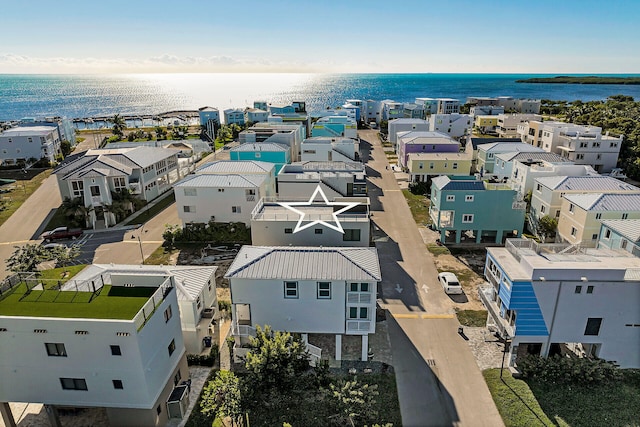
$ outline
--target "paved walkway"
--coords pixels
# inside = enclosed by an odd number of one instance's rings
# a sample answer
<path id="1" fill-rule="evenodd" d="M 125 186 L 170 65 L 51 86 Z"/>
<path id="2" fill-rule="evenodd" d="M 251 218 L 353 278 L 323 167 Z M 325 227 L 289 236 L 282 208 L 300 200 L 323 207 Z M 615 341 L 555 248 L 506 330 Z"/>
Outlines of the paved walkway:
<path id="1" fill-rule="evenodd" d="M 454 302 L 444 294 L 437 280 L 437 272 L 432 256 L 428 252 L 392 171 L 386 168 L 388 162 L 375 131 L 360 131 L 361 138 L 373 144 L 368 164 L 369 191 L 376 244 L 379 254 L 382 272 L 380 305 L 389 310 L 389 328 L 401 410 L 404 426 L 499 426 L 503 424 L 469 346 L 457 332 L 459 324 L 454 315 Z"/>

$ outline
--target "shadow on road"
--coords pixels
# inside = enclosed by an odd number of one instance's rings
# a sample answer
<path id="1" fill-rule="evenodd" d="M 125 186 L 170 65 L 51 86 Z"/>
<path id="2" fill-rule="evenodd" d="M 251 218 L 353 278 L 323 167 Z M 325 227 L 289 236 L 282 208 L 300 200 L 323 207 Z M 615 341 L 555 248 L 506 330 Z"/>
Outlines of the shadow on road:
<path id="1" fill-rule="evenodd" d="M 395 318 L 387 312 L 389 336 L 393 350 L 393 364 L 396 375 L 403 425 L 408 426 L 437 426 L 441 427 L 459 425 L 459 415 L 451 395 L 432 370 L 437 369 L 436 360 L 425 360 Z"/>

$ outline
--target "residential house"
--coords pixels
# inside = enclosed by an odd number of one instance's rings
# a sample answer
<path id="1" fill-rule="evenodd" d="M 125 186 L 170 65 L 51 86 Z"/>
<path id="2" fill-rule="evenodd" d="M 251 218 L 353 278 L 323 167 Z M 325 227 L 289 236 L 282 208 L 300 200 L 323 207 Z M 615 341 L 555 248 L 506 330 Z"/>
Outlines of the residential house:
<path id="1" fill-rule="evenodd" d="M 343 246 L 356 247 L 369 247 L 370 240 L 369 199 L 362 197 L 334 197 L 330 203 L 338 204 L 333 206 L 321 200 L 313 200 L 307 205 L 301 206 L 297 197 L 294 201 L 283 197 L 262 199 L 254 209 L 252 213 L 251 226 L 251 239 L 253 245 L 262 246 L 306 246 L 339 247 Z M 303 224 L 318 222 L 312 226 L 304 228 L 298 228 L 298 222 L 302 216 L 296 212 L 301 212 L 304 220 Z M 336 208 L 351 204 L 355 205 L 343 213 L 336 214 Z M 293 202 L 295 211 L 285 206 L 287 202 Z M 328 228 L 324 223 L 332 225 Z"/>
<path id="2" fill-rule="evenodd" d="M 306 111 L 306 103 L 301 101 L 295 101 L 288 105 L 269 105 L 269 113 L 268 122 L 271 123 L 294 124 L 301 125 L 303 128 L 305 137 L 309 137 L 311 134 L 311 118 Z"/>
<path id="3" fill-rule="evenodd" d="M 189 378 L 179 312 L 175 277 L 166 274 L 138 275 L 136 265 L 131 271 L 116 271 L 98 274 L 93 280 L 68 282 L 59 287 L 28 274 L 22 274 L 11 292 L 6 292 L 0 300 L 0 378 L 0 402 L 4 402 L 2 414 L 6 425 L 14 425 L 7 402 L 43 403 L 51 418 L 56 419 L 58 408 L 92 407 L 105 408 L 110 424 L 120 426 L 165 426 L 171 416 L 183 416 L 180 412 L 170 414 L 167 401 L 181 381 Z M 43 291 L 43 282 L 49 289 Z M 183 400 L 187 394 L 179 393 Z"/>
<path id="4" fill-rule="evenodd" d="M 42 118 L 28 117 L 26 118 L 22 118 L 19 122 L 19 127 L 31 127 L 44 126 L 48 127 L 52 126 L 57 128 L 60 139 L 60 141 L 66 141 L 70 142 L 72 146 L 76 146 L 76 138 L 74 126 L 72 121 L 64 117 L 48 117 Z"/>
<path id="5" fill-rule="evenodd" d="M 206 106 L 199 109 L 200 125 L 205 127 L 206 132 L 209 136 L 210 139 L 215 139 L 217 130 L 220 128 L 221 121 L 220 118 L 219 109 L 212 107 Z"/>
<path id="6" fill-rule="evenodd" d="M 249 123 L 267 122 L 269 114 L 268 111 L 256 108 L 248 108 L 244 110 L 244 122 L 248 124 Z"/>
<path id="7" fill-rule="evenodd" d="M 388 138 L 389 142 L 393 145 L 395 150 L 397 151 L 397 134 L 400 132 L 414 131 L 423 132 L 429 132 L 429 121 L 421 119 L 397 118 L 399 119 L 393 119 L 388 122 Z"/>
<path id="8" fill-rule="evenodd" d="M 477 167 L 478 159 L 478 147 L 483 144 L 494 143 L 516 142 L 520 143 L 521 142 L 519 138 L 509 138 L 487 137 L 476 137 L 468 136 L 467 139 L 469 139 L 473 146 L 473 158 L 472 169 L 474 173 L 479 171 L 479 168 Z"/>
<path id="9" fill-rule="evenodd" d="M 543 128 L 543 149 L 549 150 L 548 146 L 555 147 L 551 150 L 578 164 L 589 165 L 595 170 L 600 173 L 610 172 L 616 167 L 620 150 L 622 146 L 623 137 L 612 137 L 607 134 L 603 136 L 600 127 L 592 127 L 575 126 L 571 127 L 563 128 L 558 132 L 548 132 Z"/>
<path id="10" fill-rule="evenodd" d="M 252 160 L 265 162 L 274 164 L 276 173 L 277 175 L 284 165 L 291 162 L 291 151 L 289 147 L 285 145 L 276 143 L 264 143 L 244 143 L 232 148 L 229 150 L 230 160 L 238 161 L 239 160 Z"/>
<path id="11" fill-rule="evenodd" d="M 339 115 L 337 116 L 323 116 L 313 123 L 311 130 L 312 137 L 344 137 L 356 139 L 358 138 L 357 131 L 357 121 L 345 115 Z"/>
<path id="12" fill-rule="evenodd" d="M 425 116 L 425 111 L 423 105 L 412 103 L 403 103 L 403 117 L 406 118 L 423 119 Z"/>
<path id="13" fill-rule="evenodd" d="M 511 178 L 513 173 L 513 168 L 517 161 L 529 166 L 535 164 L 540 165 L 544 164 L 553 165 L 565 164 L 572 165 L 574 164 L 556 154 L 544 152 L 517 152 L 512 152 L 496 154 L 492 174 L 498 178 Z"/>
<path id="14" fill-rule="evenodd" d="M 552 163 L 541 160 L 528 160 L 520 159 L 512 162 L 512 172 L 511 176 L 508 180 L 509 185 L 523 197 L 533 189 L 537 178 L 553 176 L 597 176 L 600 175 L 590 167 L 585 165 L 576 165 L 569 162 L 561 163 Z"/>
<path id="15" fill-rule="evenodd" d="M 207 223 L 211 221 L 226 223 L 242 222 L 249 227 L 251 219 L 251 212 L 261 197 L 275 196 L 275 165 L 271 163 L 254 161 L 217 161 L 203 165 L 193 173 L 174 185 L 174 189 L 178 214 L 183 224 L 194 223 Z"/>
<path id="16" fill-rule="evenodd" d="M 541 100 L 525 99 L 515 99 L 509 96 L 500 96 L 498 97 L 468 97 L 466 103 L 472 106 L 498 106 L 504 108 L 505 111 L 510 112 L 531 113 L 538 114 L 541 106 Z"/>
<path id="17" fill-rule="evenodd" d="M 430 214 L 434 228 L 440 231 L 440 240 L 444 243 L 451 242 L 455 234 L 455 243 L 460 244 L 464 238 L 476 243 L 502 243 L 506 237 L 518 236 L 522 233 L 525 217 L 526 203 L 519 199 L 517 193 L 504 184 L 494 183 L 478 180 L 471 176 L 465 177 L 456 177 L 441 176 L 432 178 Z"/>
<path id="18" fill-rule="evenodd" d="M 598 175 L 589 175 L 585 176 L 550 176 L 535 178 L 534 187 L 532 192 L 530 213 L 531 217 L 537 220 L 547 215 L 555 218 L 559 218 L 563 197 L 568 194 L 581 194 L 598 193 L 621 194 L 640 194 L 640 188 L 623 182 L 611 177 Z"/>
<path id="19" fill-rule="evenodd" d="M 510 113 L 506 114 L 498 114 L 498 121 L 496 131 L 499 137 L 506 138 L 515 138 L 519 136 L 517 130 L 519 125 L 529 121 L 542 121 L 542 116 L 535 114 L 517 114 Z"/>
<path id="20" fill-rule="evenodd" d="M 366 114 L 366 101 L 358 99 L 347 99 L 342 107 L 343 108 L 356 109 L 356 118 L 358 122 L 365 120 Z"/>
<path id="21" fill-rule="evenodd" d="M 460 151 L 460 143 L 447 135 L 439 132 L 408 131 L 396 133 L 397 141 L 398 165 L 403 168 L 407 169 L 409 155 L 412 153 L 456 153 Z"/>
<path id="22" fill-rule="evenodd" d="M 376 294 L 377 284 L 381 279 L 380 268 L 376 249 L 371 247 L 331 247 L 289 246 L 283 247 L 243 246 L 225 276 L 230 282 L 233 321 L 232 330 L 237 346 L 249 337 L 256 326 L 272 325 L 273 329 L 302 334 L 303 340 L 314 343 L 314 334 L 335 334 L 335 360 L 342 360 L 342 335 L 361 335 L 361 360 L 368 360 L 368 336 L 376 331 Z"/>
<path id="23" fill-rule="evenodd" d="M 392 100 L 381 100 L 382 108 L 382 119 L 390 122 L 392 120 L 399 119 L 404 117 L 404 104 L 400 102 L 396 102 Z"/>
<path id="24" fill-rule="evenodd" d="M 464 152 L 444 152 L 440 153 L 436 152 L 432 153 L 410 153 L 408 156 L 407 166 L 411 182 L 429 182 L 432 177 L 441 175 L 456 176 L 467 176 L 471 173 L 473 153 L 473 147 L 470 141 L 468 141 Z"/>
<path id="25" fill-rule="evenodd" d="M 219 333 L 216 329 L 215 321 L 219 319 L 216 292 L 216 282 L 215 273 L 218 267 L 214 266 L 139 265 L 107 264 L 93 264 L 88 266 L 75 276 L 72 281 L 63 286 L 63 290 L 74 290 L 75 283 L 99 283 L 102 277 L 109 275 L 116 275 L 129 276 L 137 281 L 152 281 L 161 276 L 172 277 L 177 296 L 181 327 L 186 352 L 190 354 L 199 354 L 206 350 L 211 337 L 219 341 Z"/>
<path id="26" fill-rule="evenodd" d="M 521 143 L 513 142 L 493 142 L 491 143 L 481 144 L 476 147 L 478 152 L 477 157 L 478 160 L 477 167 L 481 174 L 485 173 L 490 174 L 494 172 L 495 156 L 502 153 L 521 152 L 528 152 L 532 153 L 539 152 L 545 152 L 542 149 Z"/>
<path id="27" fill-rule="evenodd" d="M 640 194 L 590 193 L 592 194 L 565 194 L 561 207 L 557 234 L 564 241 L 574 244 L 578 243 L 591 244 L 597 239 L 600 232 L 602 220 L 613 219 L 640 219 Z"/>
<path id="28" fill-rule="evenodd" d="M 592 249 L 564 244 L 539 244 L 532 240 L 520 239 L 508 239 L 504 248 L 488 247 L 484 274 L 488 282 L 480 291 L 481 298 L 489 313 L 488 326 L 511 343 L 506 365 L 511 366 L 521 357 L 531 354 L 545 357 L 555 355 L 566 357 L 595 357 L 616 362 L 621 368 L 639 368 L 638 336 L 640 289 L 640 259 L 623 252 L 604 249 Z"/>
<path id="29" fill-rule="evenodd" d="M 474 125 L 475 130 L 481 134 L 495 133 L 498 122 L 498 115 L 491 116 L 493 115 L 479 115 L 475 116 Z"/>
<path id="30" fill-rule="evenodd" d="M 85 208 L 89 208 L 88 224 L 94 228 L 108 227 L 116 224 L 116 217 L 109 209 L 113 202 L 112 193 L 128 192 L 145 201 L 150 201 L 171 190 L 171 186 L 181 178 L 181 172 L 178 161 L 178 153 L 175 149 L 141 146 L 140 147 L 90 150 L 69 157 L 52 172 L 56 177 L 60 194 L 62 199 L 83 199 Z"/>
<path id="31" fill-rule="evenodd" d="M 600 248 L 617 249 L 626 251 L 637 257 L 640 257 L 640 219 L 628 219 L 626 220 L 603 220 L 597 247 Z"/>
<path id="32" fill-rule="evenodd" d="M 60 154 L 60 145 L 61 139 L 57 127 L 53 126 L 18 126 L 20 127 L 10 128 L 0 133 L 0 165 L 12 165 L 45 159 L 51 162 L 56 162 L 56 156 Z"/>
<path id="33" fill-rule="evenodd" d="M 367 193 L 365 165 L 359 162 L 343 162 L 337 161 L 325 162 L 310 161 L 289 164 L 284 166 L 277 177 L 278 195 L 283 198 L 307 200 L 319 185 L 330 201 L 337 197 L 366 197 Z"/>
<path id="34" fill-rule="evenodd" d="M 259 100 L 261 101 L 254 101 L 253 104 L 253 108 L 262 110 L 267 111 L 268 111 L 268 103 L 265 101 Z"/>
<path id="35" fill-rule="evenodd" d="M 473 124 L 473 118 L 469 115 L 456 113 L 446 114 L 441 114 L 439 113 L 431 115 L 429 123 L 430 123 L 429 131 L 435 131 L 445 133 L 454 138 L 461 138 L 467 135 L 471 135 L 471 132 Z"/>
<path id="36" fill-rule="evenodd" d="M 339 108 L 341 109 L 349 112 L 349 114 L 355 117 L 357 123 L 361 122 L 361 107 L 350 103 L 345 103 Z"/>
<path id="37" fill-rule="evenodd" d="M 382 118 L 383 104 L 379 101 L 370 99 L 366 101 L 366 114 L 364 118 L 366 123 L 371 123 L 375 122 L 375 123 L 379 124 Z"/>
<path id="38" fill-rule="evenodd" d="M 479 106 L 477 105 L 470 108 L 470 115 L 475 118 L 479 116 L 497 116 L 504 113 L 504 107 L 498 106 Z"/>
<path id="39" fill-rule="evenodd" d="M 421 105 L 423 109 L 425 117 L 438 113 L 438 100 L 433 98 L 424 97 L 420 97 L 415 99 L 415 103 Z"/>
<path id="40" fill-rule="evenodd" d="M 298 161 L 300 154 L 300 145 L 305 136 L 305 129 L 299 124 L 279 124 L 270 122 L 266 123 L 255 123 L 253 126 L 239 133 L 239 141 L 241 145 L 247 143 L 276 143 L 285 145 L 290 148 L 290 155 L 291 161 Z"/>
<path id="41" fill-rule="evenodd" d="M 313 137 L 303 140 L 301 146 L 301 152 L 300 161 L 339 161 L 348 162 L 359 161 L 360 157 L 359 150 L 359 141 L 350 138 L 336 137 L 332 138 L 328 137 Z"/>
<path id="42" fill-rule="evenodd" d="M 460 110 L 460 104 L 459 100 L 450 98 L 437 98 L 437 109 L 436 114 L 443 115 L 454 114 L 458 114 Z"/>
<path id="43" fill-rule="evenodd" d="M 225 123 L 227 125 L 236 124 L 242 126 L 245 124 L 244 110 L 237 108 L 230 108 L 223 111 Z"/>

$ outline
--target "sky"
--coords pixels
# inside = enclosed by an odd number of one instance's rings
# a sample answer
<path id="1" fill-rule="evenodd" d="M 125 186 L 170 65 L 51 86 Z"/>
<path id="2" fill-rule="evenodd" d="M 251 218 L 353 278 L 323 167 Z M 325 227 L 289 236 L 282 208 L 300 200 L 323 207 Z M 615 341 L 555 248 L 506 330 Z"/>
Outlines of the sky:
<path id="1" fill-rule="evenodd" d="M 314 0 L 178 0 L 113 0 L 106 2 L 79 0 L 31 0 L 22 2 L 5 0 L 1 3 L 0 48 L 0 74 L 112 73 L 284 72 L 305 73 L 592 73 L 640 73 L 640 1 L 634 0 L 483 0 L 406 0 L 402 1 Z"/>

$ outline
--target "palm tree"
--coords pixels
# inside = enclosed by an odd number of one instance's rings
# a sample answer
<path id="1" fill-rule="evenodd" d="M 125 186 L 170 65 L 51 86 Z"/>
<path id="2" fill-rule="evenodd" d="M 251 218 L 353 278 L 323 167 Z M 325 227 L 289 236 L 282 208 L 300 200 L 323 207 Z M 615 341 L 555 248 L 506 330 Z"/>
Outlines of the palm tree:
<path id="1" fill-rule="evenodd" d="M 86 226 L 86 222 L 88 211 L 84 204 L 83 198 L 78 197 L 71 199 L 67 197 L 64 200 L 61 206 L 62 211 L 64 216 L 68 221 L 71 226 L 79 226 L 83 227 Z"/>
<path id="2" fill-rule="evenodd" d="M 126 123 L 124 119 L 118 114 L 116 114 L 113 118 L 109 119 L 109 122 L 113 124 L 112 129 L 113 134 L 118 136 L 121 137 L 123 136 L 123 132 L 126 128 Z"/>

